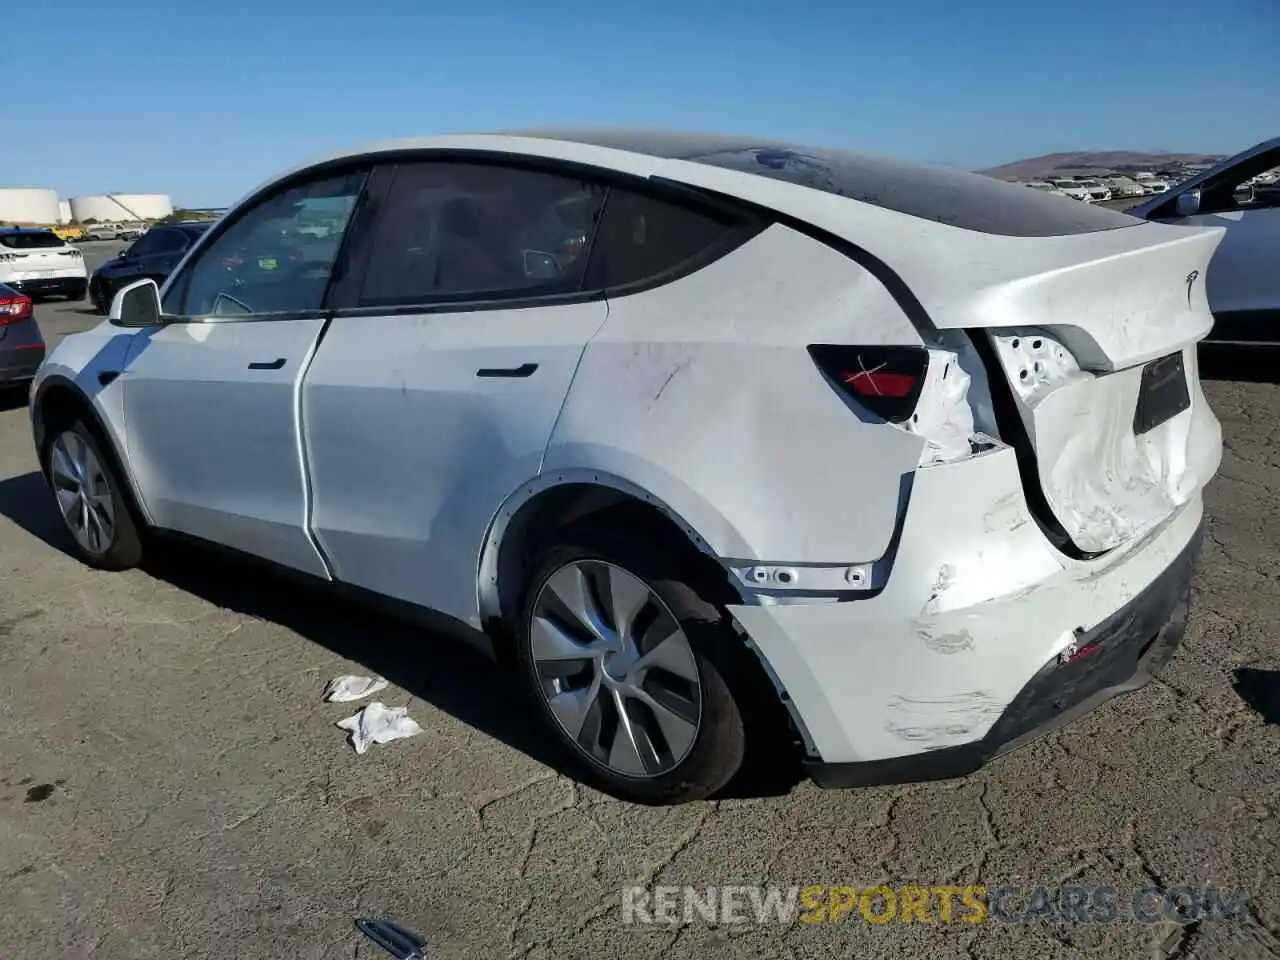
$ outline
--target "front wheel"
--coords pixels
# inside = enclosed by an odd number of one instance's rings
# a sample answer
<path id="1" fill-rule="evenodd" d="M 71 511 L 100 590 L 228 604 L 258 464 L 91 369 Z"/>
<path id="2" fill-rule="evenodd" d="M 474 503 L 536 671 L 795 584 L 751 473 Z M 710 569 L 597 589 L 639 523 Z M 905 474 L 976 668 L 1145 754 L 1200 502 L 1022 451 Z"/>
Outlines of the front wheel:
<path id="1" fill-rule="evenodd" d="M 699 593 L 698 577 L 678 553 L 657 548 L 650 537 L 580 529 L 565 543 L 545 551 L 527 584 L 516 641 L 519 672 L 568 761 L 586 781 L 619 798 L 647 804 L 672 804 L 704 799 L 724 787 L 742 767 L 746 751 L 745 689 L 730 686 L 740 671 L 736 658 L 748 656 L 722 609 Z"/>
<path id="2" fill-rule="evenodd" d="M 123 485 L 123 478 L 117 476 L 94 434 L 82 421 L 76 421 L 52 433 L 46 447 L 44 459 L 45 472 L 55 497 L 57 507 L 67 529 L 71 533 L 80 559 L 89 566 L 106 570 L 120 570 L 138 566 L 142 557 L 142 543 Z"/>
<path id="3" fill-rule="evenodd" d="M 105 315 L 109 312 L 111 301 L 111 295 L 110 286 L 104 281 L 99 281 L 90 285 L 89 295 L 96 310 L 100 313 Z"/>

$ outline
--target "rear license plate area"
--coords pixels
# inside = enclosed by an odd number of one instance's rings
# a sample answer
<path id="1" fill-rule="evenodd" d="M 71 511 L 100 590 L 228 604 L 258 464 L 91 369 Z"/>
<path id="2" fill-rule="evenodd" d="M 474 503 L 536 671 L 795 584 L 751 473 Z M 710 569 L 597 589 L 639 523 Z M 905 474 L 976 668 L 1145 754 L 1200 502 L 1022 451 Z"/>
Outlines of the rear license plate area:
<path id="1" fill-rule="evenodd" d="M 1134 420 L 1134 434 L 1140 435 L 1153 430 L 1190 406 L 1189 391 L 1182 354 L 1175 353 L 1149 362 L 1143 367 Z"/>

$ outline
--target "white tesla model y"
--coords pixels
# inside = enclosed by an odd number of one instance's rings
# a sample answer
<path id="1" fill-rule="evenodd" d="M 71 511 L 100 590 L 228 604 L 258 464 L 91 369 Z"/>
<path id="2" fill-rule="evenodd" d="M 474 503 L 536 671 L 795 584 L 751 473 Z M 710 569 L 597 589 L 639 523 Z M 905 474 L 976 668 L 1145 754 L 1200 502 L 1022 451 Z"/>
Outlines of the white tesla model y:
<path id="1" fill-rule="evenodd" d="M 1181 639 L 1205 485 L 1220 463 L 1221 431 L 1200 390 L 1194 346 L 1212 326 L 1202 279 L 1222 231 L 1162 226 L 961 172 L 742 138 L 614 130 L 455 136 L 384 143 L 312 162 L 258 188 L 204 235 L 163 286 L 144 280 L 121 291 L 100 328 L 63 339 L 41 369 L 31 407 L 40 460 L 84 562 L 112 570 L 137 564 L 150 534 L 174 533 L 213 542 L 373 598 L 407 602 L 487 631 L 512 652 L 532 702 L 580 776 L 619 796 L 653 804 L 711 796 L 763 751 L 795 750 L 815 781 L 832 786 L 957 776 L 1151 677 Z"/>

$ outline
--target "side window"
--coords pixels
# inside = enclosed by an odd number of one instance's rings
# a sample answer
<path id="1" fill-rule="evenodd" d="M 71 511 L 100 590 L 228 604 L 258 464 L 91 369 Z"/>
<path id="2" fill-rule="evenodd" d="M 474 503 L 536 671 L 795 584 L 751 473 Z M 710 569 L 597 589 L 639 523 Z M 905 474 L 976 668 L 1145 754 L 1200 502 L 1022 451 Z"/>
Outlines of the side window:
<path id="1" fill-rule="evenodd" d="M 171 286 L 163 311 L 168 314 L 191 316 L 288 313 L 318 310 L 322 305 L 332 268 L 356 201 L 364 185 L 368 171 L 360 170 L 295 184 L 258 202 L 209 243 Z M 321 234 L 310 228 L 317 220 L 333 226 Z"/>
<path id="2" fill-rule="evenodd" d="M 148 240 L 152 241 L 153 247 L 146 252 L 153 254 L 169 254 L 179 252 L 186 248 L 187 244 L 186 239 L 182 233 L 176 230 L 151 230 L 138 241 L 139 245 Z"/>
<path id="3" fill-rule="evenodd" d="M 1201 213 L 1216 213 L 1263 208 L 1277 206 L 1276 182 L 1272 179 L 1280 163 L 1280 148 L 1264 152 L 1225 171 L 1205 183 L 1201 189 Z"/>
<path id="4" fill-rule="evenodd" d="M 546 295 L 580 290 L 590 242 L 603 202 L 603 188 L 571 177 L 520 168 L 460 162 L 426 161 L 398 166 L 369 247 L 359 298 L 360 306 L 382 306 Z"/>
<path id="5" fill-rule="evenodd" d="M 733 224 L 712 215 L 614 187 L 610 193 L 591 259 L 585 283 L 587 289 L 607 289 L 652 279 L 680 267 L 729 236 L 736 229 Z"/>
<path id="6" fill-rule="evenodd" d="M 161 235 L 168 231 L 150 231 L 134 242 L 128 249 L 129 254 L 136 257 L 152 255 L 159 252 L 156 245 Z"/>

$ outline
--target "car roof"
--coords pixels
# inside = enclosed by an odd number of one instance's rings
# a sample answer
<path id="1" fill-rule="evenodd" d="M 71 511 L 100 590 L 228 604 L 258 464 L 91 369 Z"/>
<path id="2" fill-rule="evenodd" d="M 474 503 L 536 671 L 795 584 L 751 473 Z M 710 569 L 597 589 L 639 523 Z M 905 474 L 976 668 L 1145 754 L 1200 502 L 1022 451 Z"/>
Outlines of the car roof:
<path id="1" fill-rule="evenodd" d="M 9 235 L 53 233 L 52 229 L 43 227 L 5 227 L 0 229 L 0 234 Z"/>
<path id="2" fill-rule="evenodd" d="M 1053 198 L 975 173 L 854 151 L 805 146 L 745 135 L 631 128 L 545 129 L 388 140 L 318 158 L 291 171 L 296 174 L 322 164 L 383 155 L 454 151 L 498 153 L 567 161 L 648 178 L 672 178 L 691 184 L 707 178 L 690 169 L 694 165 L 714 171 L 715 190 L 744 199 L 755 194 L 757 202 L 801 219 L 809 204 L 790 190 L 801 187 L 947 226 L 1006 236 L 1050 236 L 1100 231 L 1134 225 L 1132 216 L 1091 205 L 1065 208 Z M 788 185 L 781 190 L 760 191 L 761 179 Z M 250 198 L 280 180 L 275 178 L 251 193 Z"/>

